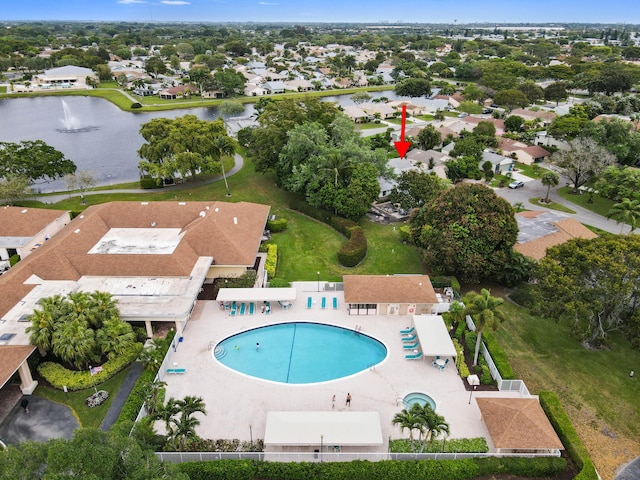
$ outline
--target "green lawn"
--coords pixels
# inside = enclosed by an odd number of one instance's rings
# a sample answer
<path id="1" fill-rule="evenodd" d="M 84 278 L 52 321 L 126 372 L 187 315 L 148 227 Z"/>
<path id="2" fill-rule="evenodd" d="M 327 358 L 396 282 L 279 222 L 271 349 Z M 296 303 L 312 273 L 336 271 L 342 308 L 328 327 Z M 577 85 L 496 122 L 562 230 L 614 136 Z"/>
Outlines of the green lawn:
<path id="1" fill-rule="evenodd" d="M 539 178 L 548 170 L 537 165 L 527 165 L 520 163 L 516 163 L 516 168 L 518 172 L 531 178 Z"/>
<path id="2" fill-rule="evenodd" d="M 372 122 L 368 122 L 366 123 L 361 123 L 356 125 L 356 128 L 359 130 L 375 129 L 379 128 L 383 128 L 387 127 L 385 124 Z"/>
<path id="3" fill-rule="evenodd" d="M 45 398 L 70 407 L 73 411 L 75 416 L 83 427 L 92 428 L 98 428 L 105 416 L 115 396 L 126 376 L 130 368 L 126 368 L 107 381 L 97 386 L 98 390 L 106 390 L 110 396 L 102 405 L 94 408 L 90 408 L 86 406 L 85 401 L 87 397 L 94 393 L 94 388 L 73 392 L 65 393 L 52 387 L 41 385 L 35 390 L 34 394 L 40 397 Z"/>
<path id="4" fill-rule="evenodd" d="M 573 214 L 577 213 L 575 211 L 563 205 L 556 202 L 545 203 L 540 201 L 540 198 L 529 198 L 529 202 L 534 205 L 548 208 L 554 210 L 560 211 L 566 213 Z"/>
<path id="5" fill-rule="evenodd" d="M 558 189 L 558 192 L 561 197 L 584 208 L 594 212 L 600 215 L 605 216 L 615 203 L 614 201 L 601 197 L 595 194 L 591 196 L 589 193 L 579 194 L 574 194 L 572 187 L 563 187 Z"/>
<path id="6" fill-rule="evenodd" d="M 385 119 L 385 121 L 393 124 L 400 125 L 401 125 L 402 121 L 402 119 L 400 118 L 391 118 L 389 119 Z M 406 119 L 406 124 L 408 124 L 415 123 L 412 120 Z"/>

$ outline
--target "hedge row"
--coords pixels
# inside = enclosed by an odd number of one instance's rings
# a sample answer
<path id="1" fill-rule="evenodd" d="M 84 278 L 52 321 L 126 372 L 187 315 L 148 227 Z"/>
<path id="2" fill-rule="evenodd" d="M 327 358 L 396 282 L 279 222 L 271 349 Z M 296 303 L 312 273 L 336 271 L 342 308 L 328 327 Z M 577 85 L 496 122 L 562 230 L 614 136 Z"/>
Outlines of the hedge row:
<path id="1" fill-rule="evenodd" d="M 535 458 L 491 458 L 448 460 L 395 461 L 368 462 L 360 460 L 349 462 L 280 463 L 245 460 L 224 460 L 208 462 L 189 462 L 180 464 L 179 469 L 188 475 L 191 480 L 253 480 L 257 478 L 264 480 L 296 480 L 304 478 L 312 478 L 316 480 L 342 480 L 346 478 L 353 480 L 392 479 L 401 478 L 405 480 L 457 480 L 472 479 L 482 475 L 506 474 L 535 477 L 550 477 L 563 471 L 566 467 L 566 460 L 557 457 Z"/>
<path id="2" fill-rule="evenodd" d="M 77 371 L 69 370 L 58 363 L 50 362 L 44 362 L 37 367 L 39 374 L 50 384 L 55 388 L 60 389 L 66 386 L 69 391 L 75 391 L 89 388 L 102 383 L 106 381 L 122 370 L 137 358 L 142 348 L 142 344 L 136 343 L 133 348 L 129 351 L 120 355 L 113 359 L 106 362 L 102 365 L 102 371 L 93 376 L 89 372 L 89 370 Z"/>
<path id="3" fill-rule="evenodd" d="M 470 374 L 468 367 L 465 362 L 464 351 L 463 347 L 459 343 L 458 339 L 454 338 L 452 341 L 456 350 L 457 354 L 456 359 L 456 366 L 458 370 L 459 374 L 462 379 L 467 378 Z"/>
<path id="4" fill-rule="evenodd" d="M 116 422 L 116 424 L 129 421 L 135 421 L 136 418 L 144 403 L 147 385 L 154 380 L 161 365 L 152 362 L 148 363 L 138 379 L 124 405 Z M 166 343 L 162 350 L 161 357 L 164 358 L 168 350 L 175 335 L 175 330 L 171 329 L 167 334 L 166 339 Z"/>
<path id="5" fill-rule="evenodd" d="M 433 288 L 441 288 L 450 287 L 458 294 L 460 295 L 461 287 L 459 282 L 455 276 L 438 276 L 430 278 Z"/>
<path id="6" fill-rule="evenodd" d="M 272 243 L 261 244 L 259 251 L 267 253 L 265 264 L 265 270 L 267 273 L 269 279 L 275 278 L 276 274 L 277 262 L 278 258 L 277 253 L 277 245 Z"/>
<path id="7" fill-rule="evenodd" d="M 367 241 L 363 231 L 359 225 L 350 220 L 335 216 L 328 212 L 311 206 L 301 199 L 292 199 L 289 204 L 291 208 L 329 225 L 349 239 L 347 243 L 343 245 L 338 253 L 338 259 L 341 265 L 347 267 L 351 267 L 355 266 L 365 258 L 367 253 Z"/>
<path id="8" fill-rule="evenodd" d="M 267 229 L 268 229 L 273 233 L 281 232 L 287 229 L 287 220 L 284 218 L 278 218 L 274 220 L 268 220 L 267 223 Z"/>
<path id="9" fill-rule="evenodd" d="M 153 178 L 149 175 L 145 175 L 140 177 L 140 187 L 143 189 L 153 189 L 162 188 L 162 180 L 158 178 Z"/>
<path id="10" fill-rule="evenodd" d="M 487 348 L 502 379 L 507 380 L 515 379 L 515 375 L 509 363 L 506 355 L 493 336 L 490 332 L 482 332 L 482 340 Z M 466 345 L 470 352 L 475 352 L 475 345 L 477 338 L 477 332 L 466 331 L 465 336 Z"/>
<path id="11" fill-rule="evenodd" d="M 574 462 L 579 470 L 579 472 L 574 478 L 574 480 L 598 480 L 599 478 L 588 452 L 584 446 L 560 402 L 558 396 L 553 392 L 547 391 L 539 392 L 539 400 L 542 407 L 562 442 L 565 448 L 567 454 Z"/>

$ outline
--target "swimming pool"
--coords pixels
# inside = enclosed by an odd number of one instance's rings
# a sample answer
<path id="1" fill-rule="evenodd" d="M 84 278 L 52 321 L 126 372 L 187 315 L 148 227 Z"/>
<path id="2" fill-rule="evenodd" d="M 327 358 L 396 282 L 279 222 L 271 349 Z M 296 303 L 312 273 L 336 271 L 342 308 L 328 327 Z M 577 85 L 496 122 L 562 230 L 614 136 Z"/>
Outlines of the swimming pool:
<path id="1" fill-rule="evenodd" d="M 333 380 L 351 375 L 375 366 L 386 358 L 387 350 L 383 343 L 374 338 L 359 332 L 331 325 L 306 322 L 295 322 L 267 326 L 245 331 L 227 338 L 218 344 L 214 350 L 214 358 L 229 368 L 253 377 L 289 384 L 306 384 Z"/>
<path id="2" fill-rule="evenodd" d="M 403 398 L 403 402 L 407 409 L 411 408 L 412 405 L 416 403 L 424 407 L 428 403 L 434 411 L 436 408 L 436 404 L 434 400 L 428 395 L 424 393 L 420 392 L 413 392 L 408 394 Z"/>

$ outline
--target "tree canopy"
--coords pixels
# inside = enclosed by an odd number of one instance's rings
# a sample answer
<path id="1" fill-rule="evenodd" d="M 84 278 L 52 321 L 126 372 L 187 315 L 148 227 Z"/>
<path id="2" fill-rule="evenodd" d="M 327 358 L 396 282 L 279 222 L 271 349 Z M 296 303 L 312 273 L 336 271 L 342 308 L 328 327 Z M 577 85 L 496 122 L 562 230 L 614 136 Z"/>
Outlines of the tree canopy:
<path id="1" fill-rule="evenodd" d="M 546 256 L 540 261 L 536 273 L 537 284 L 535 290 L 537 310 L 542 314 L 569 322 L 575 335 L 588 346 L 597 347 L 605 344 L 607 335 L 613 331 L 623 331 L 636 347 L 640 347 L 640 305 L 637 300 L 640 294 L 640 237 L 636 235 L 596 237 L 590 240 L 574 239 L 566 243 L 549 249 Z"/>
<path id="2" fill-rule="evenodd" d="M 228 136 L 222 120 L 211 121 L 201 120 L 194 115 L 186 115 L 175 119 L 163 118 L 156 118 L 142 125 L 140 132 L 147 143 L 143 144 L 138 151 L 138 155 L 143 159 L 139 164 L 141 172 L 149 174 L 155 178 L 194 177 L 199 173 L 216 173 L 220 171 L 220 159 L 222 155 L 216 145 L 222 140 L 229 144 L 234 144 Z"/>
<path id="3" fill-rule="evenodd" d="M 412 234 L 415 244 L 423 249 L 428 264 L 439 272 L 458 275 L 475 284 L 483 279 L 495 278 L 508 259 L 512 248 L 516 241 L 518 230 L 513 209 L 507 201 L 497 196 L 490 188 L 477 184 L 461 184 L 446 191 L 431 202 L 425 204 L 411 220 Z"/>
<path id="4" fill-rule="evenodd" d="M 400 96 L 416 97 L 427 96 L 431 94 L 431 85 L 429 80 L 422 78 L 407 78 L 396 84 L 395 93 Z"/>
<path id="5" fill-rule="evenodd" d="M 54 180 L 65 175 L 76 171 L 76 165 L 72 161 L 65 158 L 64 154 L 40 140 L 33 141 L 22 141 L 18 143 L 0 142 L 0 177 L 6 178 L 12 176 L 22 176 L 27 178 L 32 182 L 39 180 Z"/>
<path id="6" fill-rule="evenodd" d="M 600 175 L 607 167 L 616 163 L 615 157 L 603 147 L 597 144 L 593 139 L 589 138 L 580 137 L 569 142 L 569 150 L 560 150 L 552 155 L 551 160 L 558 167 L 560 172 L 573 186 L 574 190 L 576 190 L 592 179 Z"/>
<path id="7" fill-rule="evenodd" d="M 408 170 L 401 173 L 397 180 L 397 184 L 393 189 L 390 195 L 390 200 L 394 203 L 399 203 L 402 209 L 408 210 L 419 207 L 431 201 L 448 187 L 449 182 L 438 177 L 437 175 L 414 170 Z"/>

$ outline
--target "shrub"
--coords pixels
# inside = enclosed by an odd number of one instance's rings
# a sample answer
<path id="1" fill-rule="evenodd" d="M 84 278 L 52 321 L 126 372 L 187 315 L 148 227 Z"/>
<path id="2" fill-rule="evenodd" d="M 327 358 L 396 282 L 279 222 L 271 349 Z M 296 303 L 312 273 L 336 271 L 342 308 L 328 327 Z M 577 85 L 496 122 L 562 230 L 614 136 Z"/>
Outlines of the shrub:
<path id="1" fill-rule="evenodd" d="M 55 388 L 62 390 L 65 385 L 69 391 L 84 390 L 82 389 L 90 388 L 95 384 L 100 384 L 106 381 L 122 370 L 136 359 L 142 349 L 142 344 L 137 343 L 129 352 L 118 356 L 113 359 L 106 362 L 102 365 L 102 370 L 92 377 L 88 370 L 78 371 L 73 371 L 68 369 L 57 363 L 51 362 L 45 362 L 39 365 L 37 369 L 40 375 L 46 380 Z"/>
<path id="2" fill-rule="evenodd" d="M 16 254 L 15 254 L 10 257 L 9 262 L 10 267 L 12 267 L 21 260 L 21 259 L 20 255 Z"/>
<path id="3" fill-rule="evenodd" d="M 516 378 L 514 373 L 503 350 L 502 349 L 491 332 L 483 333 L 483 340 L 503 380 L 507 380 Z"/>
<path id="4" fill-rule="evenodd" d="M 471 374 L 464 360 L 464 350 L 457 339 L 453 338 L 453 343 L 457 353 L 456 360 L 456 366 L 462 379 L 466 378 Z"/>
<path id="5" fill-rule="evenodd" d="M 399 227 L 398 232 L 399 230 L 400 240 L 403 242 L 410 242 L 411 240 L 411 227 L 408 225 L 403 225 Z"/>
<path id="6" fill-rule="evenodd" d="M 268 229 L 273 233 L 281 232 L 287 229 L 287 220 L 284 218 L 278 218 L 274 220 L 268 220 L 267 225 L 267 229 Z"/>
<path id="7" fill-rule="evenodd" d="M 270 243 L 266 245 L 267 256 L 265 263 L 265 267 L 264 267 L 269 279 L 275 277 L 276 273 L 277 263 L 278 258 L 277 253 L 277 245 Z"/>
<path id="8" fill-rule="evenodd" d="M 162 180 L 158 178 L 152 178 L 152 177 L 148 175 L 143 175 L 145 176 L 140 177 L 140 187 L 143 189 L 152 189 L 161 188 L 162 186 Z"/>
<path id="9" fill-rule="evenodd" d="M 341 265 L 348 267 L 353 267 L 357 265 L 366 257 L 367 249 L 367 241 L 363 231 L 360 226 L 355 226 L 350 229 L 349 241 L 342 246 L 338 253 L 338 259 Z"/>
<path id="10" fill-rule="evenodd" d="M 525 287 L 517 287 L 513 292 L 509 294 L 509 299 L 521 306 L 527 308 L 531 308 L 534 306 L 535 300 L 529 288 Z"/>
<path id="11" fill-rule="evenodd" d="M 88 397 L 85 402 L 89 408 L 93 408 L 99 406 L 106 401 L 109 396 L 108 392 L 104 390 L 100 390 L 93 394 Z"/>
<path id="12" fill-rule="evenodd" d="M 137 109 L 142 108 L 142 106 L 139 102 L 135 102 L 131 104 L 131 109 Z"/>
<path id="13" fill-rule="evenodd" d="M 455 276 L 437 276 L 431 278 L 431 283 L 434 288 L 442 288 L 451 287 L 455 292 L 459 294 L 461 289 L 459 282 Z"/>
<path id="14" fill-rule="evenodd" d="M 565 448 L 567 454 L 573 461 L 580 471 L 574 478 L 574 480 L 596 480 L 599 478 L 588 452 L 576 432 L 558 398 L 554 392 L 544 391 L 539 393 L 539 398 L 541 406 L 545 412 Z"/>
<path id="15" fill-rule="evenodd" d="M 291 286 L 290 282 L 287 281 L 283 279 L 277 278 L 272 278 L 269 282 L 269 287 L 272 288 L 287 288 Z"/>

